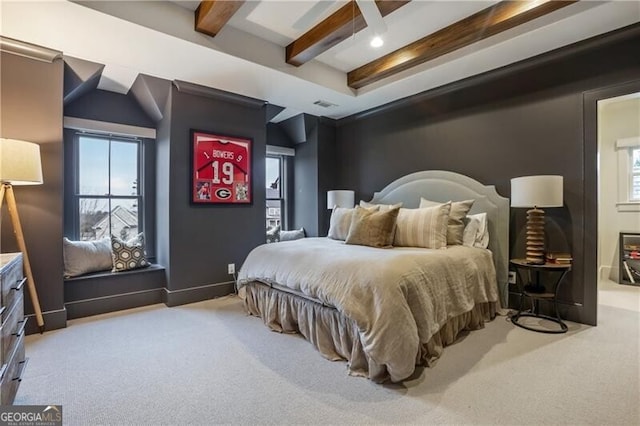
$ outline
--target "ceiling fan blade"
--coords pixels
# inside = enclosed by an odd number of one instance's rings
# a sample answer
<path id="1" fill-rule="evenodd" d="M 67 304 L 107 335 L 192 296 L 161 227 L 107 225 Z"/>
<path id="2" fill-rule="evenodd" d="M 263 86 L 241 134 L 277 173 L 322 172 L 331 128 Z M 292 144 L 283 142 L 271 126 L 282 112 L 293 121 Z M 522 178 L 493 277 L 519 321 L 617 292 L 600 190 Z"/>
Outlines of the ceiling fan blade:
<path id="1" fill-rule="evenodd" d="M 379 35 L 383 34 L 387 31 L 387 27 L 379 10 L 374 0 L 355 0 L 368 26 L 375 34 Z"/>

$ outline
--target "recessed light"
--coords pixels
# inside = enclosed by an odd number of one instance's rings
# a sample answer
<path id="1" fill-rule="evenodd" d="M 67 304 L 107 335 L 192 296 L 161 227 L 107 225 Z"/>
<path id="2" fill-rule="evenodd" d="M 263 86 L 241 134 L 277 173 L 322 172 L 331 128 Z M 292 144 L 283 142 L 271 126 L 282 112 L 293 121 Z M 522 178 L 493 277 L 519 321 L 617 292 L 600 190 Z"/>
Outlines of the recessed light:
<path id="1" fill-rule="evenodd" d="M 383 39 L 379 36 L 374 36 L 376 37 L 373 37 L 370 43 L 371 46 L 375 48 L 381 47 L 384 43 Z"/>

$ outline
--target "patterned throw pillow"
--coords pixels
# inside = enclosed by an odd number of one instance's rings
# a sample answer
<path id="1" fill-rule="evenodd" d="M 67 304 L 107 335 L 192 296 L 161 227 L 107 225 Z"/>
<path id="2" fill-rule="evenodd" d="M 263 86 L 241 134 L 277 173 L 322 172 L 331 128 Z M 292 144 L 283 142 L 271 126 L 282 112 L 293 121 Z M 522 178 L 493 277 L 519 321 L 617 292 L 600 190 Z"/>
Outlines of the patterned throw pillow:
<path id="1" fill-rule="evenodd" d="M 475 200 L 464 200 L 466 201 L 452 202 L 448 220 L 447 233 L 447 245 L 459 245 L 463 244 L 463 233 L 465 225 L 464 221 Z M 432 207 L 443 204 L 442 203 L 436 202 L 421 198 L 420 204 L 420 208 Z"/>
<path id="2" fill-rule="evenodd" d="M 400 209 L 397 220 L 397 226 L 393 245 L 401 247 L 419 247 L 435 249 L 446 248 L 447 242 L 447 225 L 451 204 L 450 202 L 433 207 L 414 209 Z"/>
<path id="3" fill-rule="evenodd" d="M 115 236 L 111 236 L 112 253 L 113 267 L 112 272 L 119 272 L 151 266 L 150 265 L 145 256 L 144 238 L 142 232 L 135 237 L 125 242 L 121 239 Z"/>
<path id="4" fill-rule="evenodd" d="M 266 235 L 266 243 L 272 243 L 279 242 L 280 240 L 280 227 L 279 225 L 274 227 L 267 230 Z"/>
<path id="5" fill-rule="evenodd" d="M 363 208 L 359 206 L 355 208 L 347 237 L 345 241 L 348 244 L 362 245 L 382 248 L 387 247 L 391 247 L 393 242 L 397 216 L 400 208 L 396 207 L 383 211 L 378 211 L 374 209 Z"/>

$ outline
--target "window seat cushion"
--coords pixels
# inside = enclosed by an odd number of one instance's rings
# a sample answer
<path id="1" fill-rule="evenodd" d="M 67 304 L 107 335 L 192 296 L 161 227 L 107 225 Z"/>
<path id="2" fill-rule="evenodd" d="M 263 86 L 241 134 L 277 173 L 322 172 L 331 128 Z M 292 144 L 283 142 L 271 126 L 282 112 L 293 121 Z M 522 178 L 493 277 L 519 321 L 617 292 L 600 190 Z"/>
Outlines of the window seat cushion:
<path id="1" fill-rule="evenodd" d="M 112 272 L 112 269 L 86 273 L 78 276 L 70 277 L 65 277 L 63 282 L 79 282 L 85 280 L 89 280 L 99 278 L 103 278 L 134 275 L 148 273 L 152 273 L 159 270 L 165 271 L 165 267 L 161 265 L 157 264 L 149 264 L 149 266 L 145 268 L 141 268 L 128 270 L 117 272 Z"/>

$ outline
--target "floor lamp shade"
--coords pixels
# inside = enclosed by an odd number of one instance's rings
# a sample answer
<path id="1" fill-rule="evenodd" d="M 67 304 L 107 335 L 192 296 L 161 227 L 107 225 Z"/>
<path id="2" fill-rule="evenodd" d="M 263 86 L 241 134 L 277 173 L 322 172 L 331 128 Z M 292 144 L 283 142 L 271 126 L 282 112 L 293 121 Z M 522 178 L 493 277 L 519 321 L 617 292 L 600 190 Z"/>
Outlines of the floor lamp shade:
<path id="1" fill-rule="evenodd" d="M 2 138 L 0 141 L 0 182 L 15 185 L 37 185 L 43 183 L 42 171 L 39 145 L 34 143 L 11 139 L 6 139 Z"/>
<path id="2" fill-rule="evenodd" d="M 545 264 L 545 242 L 544 227 L 545 223 L 544 212 L 540 207 L 563 207 L 563 177 L 554 175 L 540 175 L 520 177 L 511 179 L 511 207 L 520 208 L 532 208 L 527 213 L 527 232 L 526 261 L 533 264 Z"/>
<path id="3" fill-rule="evenodd" d="M 354 207 L 355 195 L 354 191 L 350 190 L 332 190 L 327 192 L 327 208 L 332 209 L 335 207 L 352 208 Z"/>
<path id="4" fill-rule="evenodd" d="M 27 280 L 27 285 L 34 310 L 38 327 L 42 333 L 44 330 L 44 322 L 35 285 L 22 227 L 18 212 L 13 186 L 26 185 L 38 185 L 43 183 L 40 153 L 40 146 L 34 143 L 11 139 L 0 138 L 0 209 L 6 197 L 8 211 L 14 230 L 18 246 L 23 256 L 23 264 Z"/>

